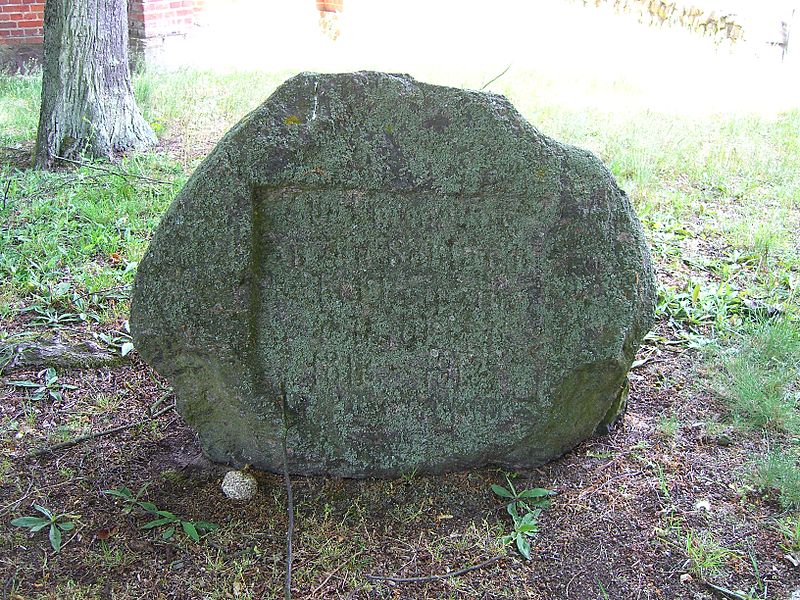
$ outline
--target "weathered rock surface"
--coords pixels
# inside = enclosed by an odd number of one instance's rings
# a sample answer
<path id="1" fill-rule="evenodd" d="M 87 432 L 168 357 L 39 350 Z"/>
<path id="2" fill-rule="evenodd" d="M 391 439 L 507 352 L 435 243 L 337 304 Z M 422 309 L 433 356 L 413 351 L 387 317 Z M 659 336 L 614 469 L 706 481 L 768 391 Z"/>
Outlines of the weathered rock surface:
<path id="1" fill-rule="evenodd" d="M 542 136 L 502 96 L 422 84 L 406 76 L 363 72 L 337 75 L 301 74 L 285 83 L 267 101 L 232 129 L 192 176 L 163 219 L 140 266 L 134 290 L 131 323 L 135 345 L 143 357 L 176 386 L 179 411 L 198 432 L 205 452 L 215 461 L 281 472 L 285 430 L 291 472 L 355 477 L 441 471 L 494 464 L 513 469 L 533 466 L 563 454 L 615 416 L 627 371 L 654 315 L 654 278 L 641 227 L 624 192 L 594 155 Z"/>

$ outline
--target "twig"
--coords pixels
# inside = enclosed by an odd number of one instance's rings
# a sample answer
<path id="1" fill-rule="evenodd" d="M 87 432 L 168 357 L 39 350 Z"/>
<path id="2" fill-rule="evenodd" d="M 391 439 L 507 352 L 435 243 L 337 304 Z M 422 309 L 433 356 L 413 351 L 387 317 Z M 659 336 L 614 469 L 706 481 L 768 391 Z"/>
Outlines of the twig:
<path id="1" fill-rule="evenodd" d="M 285 600 L 291 600 L 292 568 L 293 554 L 292 547 L 294 523 L 294 514 L 292 486 L 288 468 L 288 452 L 287 448 L 288 428 L 288 423 L 285 387 L 282 386 L 281 393 L 281 401 L 284 424 L 284 432 L 282 445 L 283 455 L 283 468 L 286 491 L 287 491 L 287 511 L 288 515 L 287 536 L 287 558 L 285 579 L 284 594 Z"/>
<path id="2" fill-rule="evenodd" d="M 365 578 L 371 581 L 386 581 L 398 583 L 421 583 L 435 581 L 459 576 L 478 569 L 484 568 L 499 561 L 503 560 L 507 557 L 497 556 L 483 562 L 454 571 L 448 572 L 444 574 L 427 576 L 401 578 L 366 574 Z"/>
<path id="3" fill-rule="evenodd" d="M 8 151 L 11 151 L 21 153 L 25 153 L 27 152 L 26 148 L 22 147 L 18 147 L 2 145 L 0 149 Z"/>
<path id="4" fill-rule="evenodd" d="M 104 294 L 104 293 L 127 288 L 131 287 L 131 284 L 123 284 L 91 292 L 87 292 L 77 295 L 81 298 L 85 298 L 90 296 Z"/>
<path id="5" fill-rule="evenodd" d="M 747 596 L 743 594 L 736 591 L 733 591 L 723 587 L 715 585 L 706 581 L 703 581 L 704 585 L 708 587 L 709 589 L 726 598 L 733 600 L 747 600 Z"/>
<path id="6" fill-rule="evenodd" d="M 89 434 L 45 448 L 30 452 L 23 457 L 26 458 L 34 458 L 46 454 L 65 449 L 75 446 L 86 441 L 110 435 L 124 431 L 146 423 L 153 420 L 171 410 L 175 407 L 174 404 L 161 410 L 146 418 L 139 421 Z"/>
<path id="7" fill-rule="evenodd" d="M 485 89 L 505 74 L 509 70 L 513 63 L 509 63 L 505 69 L 499 74 L 492 79 L 481 87 L 480 89 L 481 91 Z"/>
<path id="8" fill-rule="evenodd" d="M 315 588 L 310 594 L 308 598 L 312 600 L 318 597 L 317 593 L 323 589 L 324 587 L 332 577 L 356 558 L 365 552 L 365 550 L 361 550 L 352 556 L 345 562 L 341 564 L 335 569 L 324 579 L 322 583 Z"/>
<path id="9" fill-rule="evenodd" d="M 63 157 L 57 155 L 53 155 L 53 158 L 65 162 L 101 171 L 124 178 L 132 177 L 154 183 L 171 185 L 174 182 L 157 179 L 141 175 L 128 172 L 121 169 L 111 169 L 97 165 L 92 164 Z"/>
<path id="10" fill-rule="evenodd" d="M 7 206 L 7 201 L 11 183 L 11 179 L 10 178 L 7 182 L 4 193 L 3 200 L 3 210 L 5 210 Z"/>

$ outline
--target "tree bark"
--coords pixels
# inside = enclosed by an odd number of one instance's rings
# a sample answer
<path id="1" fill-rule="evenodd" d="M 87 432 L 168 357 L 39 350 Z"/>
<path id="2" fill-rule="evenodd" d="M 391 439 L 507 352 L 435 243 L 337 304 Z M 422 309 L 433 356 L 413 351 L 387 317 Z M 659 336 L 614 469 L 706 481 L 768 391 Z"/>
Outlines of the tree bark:
<path id="1" fill-rule="evenodd" d="M 154 133 L 139 111 L 134 98 L 128 59 L 128 28 L 126 0 L 46 0 L 44 19 L 44 47 L 42 100 L 35 155 L 36 166 L 49 168 L 57 156 L 75 159 L 83 155 L 112 158 L 123 152 L 149 147 L 157 141 Z"/>

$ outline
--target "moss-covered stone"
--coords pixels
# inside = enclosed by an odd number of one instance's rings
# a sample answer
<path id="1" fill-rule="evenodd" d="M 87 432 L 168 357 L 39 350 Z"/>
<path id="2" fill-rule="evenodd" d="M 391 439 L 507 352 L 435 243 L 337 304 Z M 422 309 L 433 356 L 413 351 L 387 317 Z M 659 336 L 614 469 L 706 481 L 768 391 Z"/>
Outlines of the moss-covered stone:
<path id="1" fill-rule="evenodd" d="M 338 75 L 301 74 L 287 82 L 227 134 L 192 177 L 165 216 L 138 271 L 130 320 L 136 346 L 144 358 L 175 385 L 182 414 L 199 433 L 205 452 L 215 461 L 276 471 L 282 469 L 285 430 L 291 472 L 361 476 L 440 471 L 493 464 L 509 468 L 530 467 L 562 454 L 613 418 L 627 370 L 653 318 L 654 278 L 640 225 L 627 198 L 597 158 L 585 151 L 555 142 L 536 131 L 502 96 L 422 84 L 406 76 L 364 72 Z"/>

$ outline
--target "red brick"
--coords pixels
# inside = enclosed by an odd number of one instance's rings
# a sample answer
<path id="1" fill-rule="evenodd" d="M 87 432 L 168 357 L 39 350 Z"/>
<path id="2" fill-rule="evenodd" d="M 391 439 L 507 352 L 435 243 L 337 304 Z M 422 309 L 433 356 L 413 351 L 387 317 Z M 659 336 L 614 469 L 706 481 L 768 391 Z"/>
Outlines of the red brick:
<path id="1" fill-rule="evenodd" d="M 32 36 L 30 37 L 18 37 L 6 38 L 4 41 L 5 44 L 10 45 L 33 45 L 40 44 L 44 41 L 42 36 Z"/>
<path id="2" fill-rule="evenodd" d="M 5 13 L 0 13 L 0 20 L 5 21 L 18 21 L 22 19 L 25 13 L 16 12 L 14 13 L 7 13 L 3 12 Z"/>
<path id="3" fill-rule="evenodd" d="M 0 5 L 21 5 L 25 2 L 22 0 L 0 0 Z"/>
<path id="4" fill-rule="evenodd" d="M 23 28 L 42 27 L 43 23 L 41 19 L 37 19 L 39 20 L 34 20 L 20 21 L 16 24 L 20 27 Z"/>
<path id="5" fill-rule="evenodd" d="M 4 22 L 0 22 L 0 29 L 4 30 L 17 29 L 17 23 L 14 21 L 2 21 Z"/>

